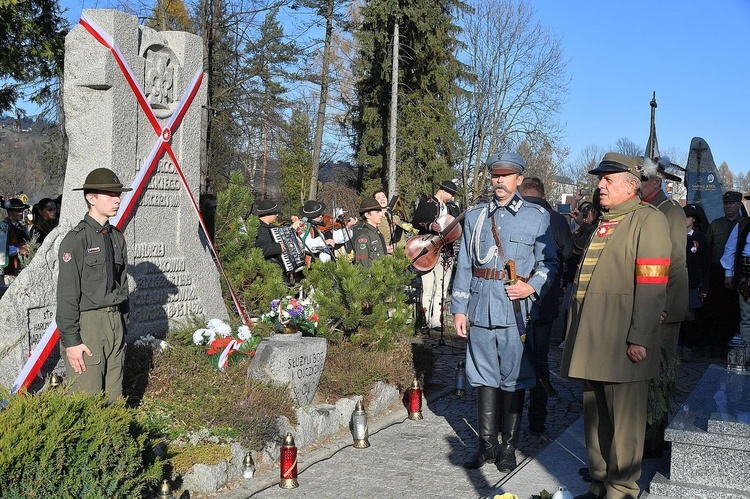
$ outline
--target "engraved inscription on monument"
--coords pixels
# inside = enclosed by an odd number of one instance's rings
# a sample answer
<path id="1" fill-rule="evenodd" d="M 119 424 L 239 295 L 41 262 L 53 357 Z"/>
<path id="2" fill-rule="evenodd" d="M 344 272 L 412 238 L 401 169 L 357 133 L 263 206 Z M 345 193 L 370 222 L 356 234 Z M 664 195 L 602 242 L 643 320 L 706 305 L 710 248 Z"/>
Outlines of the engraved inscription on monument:
<path id="1" fill-rule="evenodd" d="M 306 405 L 311 403 L 317 388 L 324 367 L 326 354 L 326 348 L 322 350 L 314 353 L 296 356 L 288 359 L 287 363 L 291 380 L 291 385 L 294 396 L 300 405 Z"/>

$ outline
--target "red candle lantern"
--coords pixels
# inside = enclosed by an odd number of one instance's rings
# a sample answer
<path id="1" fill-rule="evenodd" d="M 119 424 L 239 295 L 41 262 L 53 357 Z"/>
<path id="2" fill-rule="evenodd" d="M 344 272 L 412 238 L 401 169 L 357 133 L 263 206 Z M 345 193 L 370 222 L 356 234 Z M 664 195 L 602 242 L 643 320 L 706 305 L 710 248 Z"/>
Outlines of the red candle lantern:
<path id="1" fill-rule="evenodd" d="M 287 489 L 295 488 L 299 486 L 297 478 L 297 449 L 292 435 L 289 432 L 284 439 L 284 441 L 280 451 L 280 477 L 281 479 L 279 484 L 280 488 Z"/>
<path id="2" fill-rule="evenodd" d="M 408 391 L 408 418 L 412 420 L 420 420 L 424 418 L 421 411 L 422 405 L 422 389 L 417 378 L 416 377 Z"/>

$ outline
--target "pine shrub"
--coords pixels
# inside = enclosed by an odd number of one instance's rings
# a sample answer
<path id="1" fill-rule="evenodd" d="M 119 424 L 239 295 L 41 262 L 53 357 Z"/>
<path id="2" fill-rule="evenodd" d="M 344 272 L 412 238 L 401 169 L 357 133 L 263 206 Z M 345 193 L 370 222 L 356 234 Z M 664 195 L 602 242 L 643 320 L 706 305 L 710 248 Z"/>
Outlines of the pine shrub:
<path id="1" fill-rule="evenodd" d="M 49 390 L 34 396 L 20 394 L 9 397 L 6 408 L 0 414 L 0 496 L 7 499 L 34 497 L 138 498 L 162 477 L 163 463 L 152 451 L 157 442 L 138 411 L 126 408 L 123 399 L 110 406 L 106 405 L 107 396 L 103 394 L 93 396 L 82 393 L 67 393 L 63 390 Z"/>
<path id="2" fill-rule="evenodd" d="M 334 262 L 323 263 L 316 261 L 307 272 L 307 282 L 314 290 L 313 300 L 319 305 L 318 314 L 321 318 L 319 325 L 319 334 L 334 342 L 349 341 L 358 345 L 386 350 L 397 341 L 405 339 L 409 331 L 407 321 L 413 310 L 406 304 L 405 287 L 412 277 L 408 269 L 409 261 L 400 248 L 395 255 L 376 260 L 369 269 L 349 263 L 347 259 L 340 258 Z"/>

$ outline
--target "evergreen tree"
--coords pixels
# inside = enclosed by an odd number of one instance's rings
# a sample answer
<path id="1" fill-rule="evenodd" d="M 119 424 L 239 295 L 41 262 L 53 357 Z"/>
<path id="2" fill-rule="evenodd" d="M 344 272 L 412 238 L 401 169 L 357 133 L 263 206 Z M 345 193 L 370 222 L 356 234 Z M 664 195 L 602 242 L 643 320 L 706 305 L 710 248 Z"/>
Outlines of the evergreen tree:
<path id="1" fill-rule="evenodd" d="M 283 145 L 278 154 L 280 163 L 281 179 L 282 205 L 296 213 L 298 207 L 305 203 L 312 169 L 312 130 L 309 116 L 297 106 L 293 111 L 289 122 L 288 131 Z"/>
<path id="2" fill-rule="evenodd" d="M 0 82 L 0 113 L 10 110 L 20 98 L 29 97 L 37 104 L 45 104 L 56 98 L 58 79 L 62 73 L 64 49 L 64 39 L 68 29 L 68 23 L 60 9 L 59 3 L 53 0 L 30 0 L 20 1 L 0 0 Z M 26 89 L 32 90 L 29 96 L 23 95 Z"/>
<path id="3" fill-rule="evenodd" d="M 280 138 L 286 125 L 285 111 L 289 104 L 283 97 L 287 90 L 283 83 L 285 79 L 290 78 L 288 68 L 296 59 L 297 49 L 294 43 L 285 40 L 284 30 L 277 18 L 279 8 L 273 8 L 267 12 L 256 39 L 248 42 L 245 48 L 245 57 L 242 69 L 243 87 L 243 106 L 245 123 L 255 131 L 255 135 L 260 138 L 260 151 L 262 159 L 262 168 L 259 190 L 264 193 L 266 189 L 265 181 L 269 153 Z"/>
<path id="4" fill-rule="evenodd" d="M 421 195 L 431 194 L 434 184 L 454 176 L 453 169 L 457 161 L 458 135 L 455 129 L 455 120 L 449 109 L 451 100 L 460 92 L 459 81 L 466 76 L 465 66 L 454 56 L 459 46 L 457 36 L 459 29 L 454 23 L 454 16 L 470 10 L 461 0 L 449 0 L 439 3 L 410 0 L 367 0 L 361 10 L 362 24 L 357 36 L 360 51 L 355 66 L 358 101 L 353 110 L 354 144 L 357 162 L 360 168 L 360 187 L 386 187 L 388 161 L 392 44 L 393 24 L 398 21 L 400 30 L 398 100 L 397 186 L 400 193 L 407 201 L 413 201 Z"/>

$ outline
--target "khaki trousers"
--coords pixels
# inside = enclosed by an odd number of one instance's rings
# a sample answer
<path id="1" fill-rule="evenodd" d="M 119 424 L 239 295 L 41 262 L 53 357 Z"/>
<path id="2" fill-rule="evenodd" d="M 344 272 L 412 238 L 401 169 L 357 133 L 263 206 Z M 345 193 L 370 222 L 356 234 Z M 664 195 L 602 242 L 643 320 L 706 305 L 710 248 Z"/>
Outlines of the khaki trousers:
<path id="1" fill-rule="evenodd" d="M 72 392 L 81 391 L 94 394 L 104 391 L 109 394 L 109 403 L 113 402 L 122 395 L 122 387 L 125 351 L 125 327 L 122 315 L 119 311 L 99 310 L 80 312 L 80 329 L 82 341 L 92 351 L 92 356 L 84 355 L 86 371 L 78 375 L 71 367 L 66 355 L 66 349 L 61 344 L 60 351 L 66 367 L 66 376 Z"/>
<path id="2" fill-rule="evenodd" d="M 640 491 L 636 481 L 640 476 L 646 426 L 648 393 L 650 380 L 624 383 L 608 383 L 596 381 L 584 380 L 583 394 L 584 412 L 584 429 L 591 480 L 590 492 L 600 497 L 606 495 L 607 499 L 637 499 Z"/>

